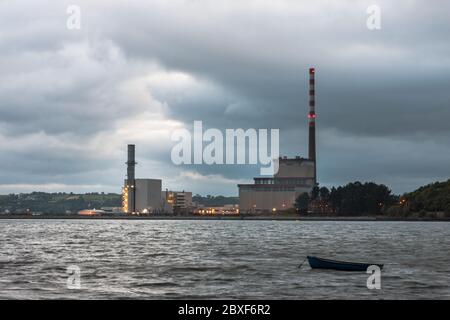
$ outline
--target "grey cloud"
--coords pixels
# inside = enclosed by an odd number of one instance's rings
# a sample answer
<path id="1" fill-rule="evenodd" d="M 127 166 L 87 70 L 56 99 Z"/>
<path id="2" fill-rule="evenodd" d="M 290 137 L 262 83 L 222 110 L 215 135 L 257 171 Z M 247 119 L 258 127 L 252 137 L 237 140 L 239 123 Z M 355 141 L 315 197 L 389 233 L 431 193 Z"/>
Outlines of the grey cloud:
<path id="1" fill-rule="evenodd" d="M 69 145 L 86 145 L 95 153 L 95 144 L 89 144 L 101 134 L 112 136 L 124 126 L 122 119 L 138 119 L 146 110 L 154 108 L 148 103 L 134 100 L 135 93 L 122 87 L 126 82 L 156 72 L 184 72 L 200 83 L 194 91 L 187 87 L 168 89 L 148 85 L 148 98 L 167 107 L 154 111 L 189 128 L 194 120 L 203 120 L 206 127 L 229 128 L 281 128 L 281 154 L 293 155 L 306 154 L 307 67 L 317 67 L 317 91 L 319 174 L 321 182 L 331 185 L 358 179 L 389 183 L 399 193 L 431 180 L 448 178 L 450 99 L 450 53 L 448 13 L 450 6 L 445 0 L 431 7 L 426 1 L 378 1 L 382 10 L 382 30 L 367 31 L 365 10 L 371 1 L 318 2 L 302 3 L 295 1 L 256 3 L 223 1 L 213 6 L 203 1 L 155 2 L 149 5 L 134 0 L 126 7 L 119 1 L 98 2 L 82 1 L 82 31 L 69 33 L 65 28 L 65 9 L 68 2 L 43 1 L 40 5 L 17 1 L 10 5 L 0 4 L 0 75 L 4 81 L 0 85 L 0 137 L 20 141 L 21 137 L 41 132 L 64 142 L 64 134 L 70 135 Z M 58 145 L 51 147 L 42 146 L 39 150 L 2 152 L 1 182 L 70 182 L 74 184 L 107 184 L 116 187 L 123 177 L 121 152 L 96 157 L 81 154 L 76 147 Z M 141 167 L 141 173 L 155 177 L 155 167 L 163 178 L 171 179 L 182 170 L 193 170 L 205 175 L 220 174 L 231 179 L 250 178 L 258 173 L 257 168 L 234 166 L 174 167 L 169 160 L 169 148 L 140 141 L 140 156 L 148 168 Z M 237 187 L 230 185 L 217 188 L 228 194 L 237 193 Z M 208 191 L 200 182 L 195 182 L 195 191 Z M 37 135 L 36 145 L 42 141 Z"/>
<path id="2" fill-rule="evenodd" d="M 447 91 L 450 80 L 449 46 L 446 40 L 449 28 L 445 11 L 438 8 L 422 10 L 422 4 L 412 6 L 405 2 L 394 5 L 383 1 L 383 29 L 372 33 L 365 28 L 365 6 L 346 3 L 340 10 L 339 6 L 323 3 L 323 10 L 314 12 L 321 16 L 307 16 L 307 10 L 303 11 L 292 4 L 294 14 L 290 14 L 289 7 L 271 13 L 263 8 L 241 9 L 226 11 L 221 15 L 213 9 L 200 19 L 197 14 L 198 4 L 181 6 L 187 10 L 179 11 L 163 6 L 144 13 L 131 9 L 124 14 L 123 19 L 133 16 L 132 35 L 116 21 L 107 32 L 129 55 L 143 58 L 154 57 L 167 67 L 184 70 L 209 78 L 228 89 L 229 95 L 251 102 L 257 112 L 243 120 L 251 123 L 296 126 L 298 122 L 286 116 L 300 113 L 307 102 L 306 71 L 309 65 L 317 66 L 318 107 L 325 126 L 348 132 L 367 135 L 409 135 L 413 127 L 425 133 L 450 133 L 444 121 L 450 117 L 448 105 L 450 97 Z M 204 107 L 206 119 L 214 121 L 218 112 L 225 112 L 225 105 L 219 110 L 210 102 L 211 110 Z M 180 119 L 189 119 L 192 114 L 187 110 L 187 114 L 176 112 Z M 233 118 L 233 114 L 226 114 L 228 118 Z"/>

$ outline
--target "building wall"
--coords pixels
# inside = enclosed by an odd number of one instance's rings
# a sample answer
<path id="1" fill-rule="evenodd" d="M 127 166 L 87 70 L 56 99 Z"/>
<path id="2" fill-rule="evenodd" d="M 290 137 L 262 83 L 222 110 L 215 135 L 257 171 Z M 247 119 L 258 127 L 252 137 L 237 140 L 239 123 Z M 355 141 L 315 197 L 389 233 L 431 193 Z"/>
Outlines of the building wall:
<path id="1" fill-rule="evenodd" d="M 179 209 L 185 209 L 189 208 L 193 206 L 192 197 L 192 192 L 180 191 L 162 191 L 161 196 L 166 205 L 170 206 L 170 208 L 169 212 L 174 211 L 172 210 L 176 208 Z"/>
<path id="2" fill-rule="evenodd" d="M 292 159 L 279 159 L 279 168 L 278 173 L 273 176 L 276 178 L 286 178 L 290 177 L 309 178 L 314 178 L 314 162 L 310 160 L 306 159 L 298 158 Z"/>
<path id="3" fill-rule="evenodd" d="M 279 169 L 277 174 L 272 178 L 255 178 L 255 184 L 251 184 L 239 185 L 240 208 L 241 212 L 270 211 L 276 211 L 285 210 L 293 207 L 296 199 L 299 195 L 306 192 L 310 193 L 315 184 L 315 178 L 314 161 L 302 158 L 295 158 L 291 159 L 285 158 L 279 158 Z"/>
<path id="4" fill-rule="evenodd" d="M 282 191 L 274 191 L 269 188 L 262 189 L 257 187 L 253 187 L 250 185 L 246 185 L 239 188 L 239 198 L 240 202 L 239 207 L 241 212 L 264 211 L 271 211 L 275 208 L 276 211 L 285 210 L 293 207 L 296 199 L 302 193 L 311 191 L 312 187 L 301 187 L 287 188 Z"/>
<path id="5" fill-rule="evenodd" d="M 136 179 L 136 186 L 135 190 L 136 194 L 136 211 L 141 212 L 145 209 L 154 210 L 160 210 L 162 206 L 161 195 L 162 181 L 159 179 Z"/>
<path id="6" fill-rule="evenodd" d="M 175 195 L 176 201 L 175 205 L 180 208 L 187 208 L 192 206 L 192 192 L 177 192 Z"/>

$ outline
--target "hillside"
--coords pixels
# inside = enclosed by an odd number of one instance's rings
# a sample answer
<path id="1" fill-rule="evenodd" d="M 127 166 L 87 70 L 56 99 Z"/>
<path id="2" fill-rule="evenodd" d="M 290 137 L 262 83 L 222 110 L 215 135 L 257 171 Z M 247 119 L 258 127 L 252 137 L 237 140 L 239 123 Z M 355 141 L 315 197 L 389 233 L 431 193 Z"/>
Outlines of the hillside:
<path id="1" fill-rule="evenodd" d="M 234 197 L 218 196 L 214 196 L 208 195 L 205 197 L 198 194 L 197 193 L 194 197 L 193 195 L 193 201 L 205 206 L 216 207 L 218 207 L 230 204 L 239 204 L 239 197 Z"/>
<path id="2" fill-rule="evenodd" d="M 443 212 L 450 213 L 450 179 L 444 182 L 437 182 L 421 187 L 413 192 L 405 194 L 404 196 L 411 211 Z"/>
<path id="3" fill-rule="evenodd" d="M 34 212 L 51 213 L 64 213 L 69 211 L 75 213 L 82 209 L 91 208 L 99 209 L 103 207 L 121 207 L 121 195 L 113 193 L 88 193 L 84 194 L 32 192 L 32 193 L 13 194 L 5 195 L 0 195 L 0 212 L 21 213 Z M 206 206 L 222 206 L 226 204 L 237 204 L 239 201 L 238 197 L 210 196 L 205 197 L 198 195 L 194 195 L 193 200 Z"/>
<path id="4" fill-rule="evenodd" d="M 56 213 L 64 213 L 67 211 L 74 213 L 86 208 L 119 207 L 121 206 L 121 195 L 112 193 L 90 193 L 84 194 L 32 192 L 34 193 L 21 194 L 0 195 L 0 212 L 8 211 L 12 213 L 24 213 L 29 211 L 33 212 Z"/>

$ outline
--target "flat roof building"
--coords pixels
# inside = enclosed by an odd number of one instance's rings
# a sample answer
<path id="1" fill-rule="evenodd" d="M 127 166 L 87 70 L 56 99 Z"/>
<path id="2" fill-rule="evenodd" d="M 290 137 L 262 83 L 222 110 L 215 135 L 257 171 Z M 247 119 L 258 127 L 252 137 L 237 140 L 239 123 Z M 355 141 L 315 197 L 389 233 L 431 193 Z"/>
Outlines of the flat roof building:
<path id="1" fill-rule="evenodd" d="M 134 211 L 132 212 L 123 208 L 126 213 L 140 212 L 138 213 L 148 213 L 157 212 L 161 211 L 163 205 L 161 197 L 162 179 L 135 179 L 134 186 L 134 191 L 130 193 L 130 189 L 128 188 L 129 184 L 127 180 L 125 180 L 123 194 L 124 203 L 129 203 L 129 198 L 134 193 Z"/>
<path id="2" fill-rule="evenodd" d="M 314 166 L 314 161 L 308 159 L 298 158 L 291 159 L 285 158 L 279 158 L 279 172 L 272 177 L 266 178 L 254 178 L 254 184 L 238 184 L 239 190 L 240 212 L 276 211 L 285 210 L 293 207 L 296 198 L 301 194 L 306 192 L 309 193 L 315 185 Z"/>
<path id="3" fill-rule="evenodd" d="M 192 209 L 193 205 L 192 196 L 192 192 L 180 191 L 172 191 L 166 190 L 161 193 L 162 198 L 165 203 L 164 208 L 166 212 L 171 213 L 182 212 L 186 212 Z"/>

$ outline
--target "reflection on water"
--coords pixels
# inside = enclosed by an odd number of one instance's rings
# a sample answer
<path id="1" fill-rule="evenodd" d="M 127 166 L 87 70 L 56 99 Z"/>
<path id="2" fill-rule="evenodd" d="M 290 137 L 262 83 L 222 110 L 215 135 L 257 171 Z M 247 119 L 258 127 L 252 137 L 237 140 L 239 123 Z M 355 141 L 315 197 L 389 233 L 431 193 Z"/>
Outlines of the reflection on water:
<path id="1" fill-rule="evenodd" d="M 177 221 L 59 220 L 0 220 L 0 299 L 21 298 L 34 299 L 73 298 L 77 299 L 100 298 L 134 298 L 147 299 L 198 298 L 213 299 L 218 298 L 315 299 L 319 298 L 384 299 L 429 298 L 450 299 L 450 223 L 437 222 L 325 222 L 275 221 Z M 299 271 L 297 267 L 307 254 L 339 259 L 385 263 L 381 280 L 382 290 L 367 290 L 366 283 L 368 274 L 363 273 L 311 270 L 306 262 Z M 68 290 L 66 269 L 70 264 L 81 267 L 81 290 Z"/>

